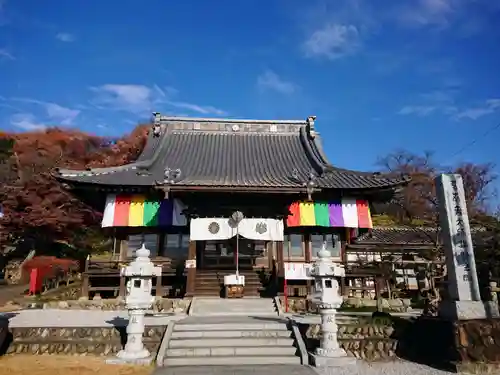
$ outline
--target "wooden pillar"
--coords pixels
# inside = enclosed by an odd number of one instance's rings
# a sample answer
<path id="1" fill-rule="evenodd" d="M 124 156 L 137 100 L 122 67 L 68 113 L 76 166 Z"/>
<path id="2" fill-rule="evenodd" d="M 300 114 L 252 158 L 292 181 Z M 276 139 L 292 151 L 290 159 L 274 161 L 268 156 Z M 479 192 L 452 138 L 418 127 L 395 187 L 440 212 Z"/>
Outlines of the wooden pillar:
<path id="1" fill-rule="evenodd" d="M 284 242 L 280 241 L 281 242 L 276 242 L 276 254 L 277 262 L 276 266 L 277 270 L 276 275 L 277 275 L 276 280 L 276 289 L 278 293 L 283 293 L 283 287 L 282 281 L 284 278 L 284 253 L 283 255 L 284 247 Z"/>
<path id="2" fill-rule="evenodd" d="M 284 253 L 283 255 L 284 247 L 284 243 L 280 241 L 281 242 L 276 242 L 276 249 L 277 267 L 277 271 L 278 275 L 283 276 L 284 264 Z"/>
<path id="3" fill-rule="evenodd" d="M 120 242 L 116 234 L 116 229 L 113 236 L 113 258 L 111 259 L 115 260 L 118 256 L 119 259 L 120 249 Z"/>
<path id="4" fill-rule="evenodd" d="M 276 246 L 274 241 L 271 241 L 267 243 L 266 248 L 267 246 L 268 264 L 268 268 L 271 272 L 273 268 L 274 257 L 275 247 Z"/>
<path id="5" fill-rule="evenodd" d="M 89 278 L 88 271 L 89 269 L 90 255 L 86 258 L 84 270 L 82 277 L 82 281 L 81 296 L 83 298 L 89 298 Z"/>
<path id="6" fill-rule="evenodd" d="M 190 241 L 188 251 L 188 260 L 195 263 L 194 267 L 188 268 L 187 271 L 186 292 L 186 296 L 194 296 L 196 291 L 195 292 L 196 276 L 196 257 L 197 241 Z"/>
<path id="7" fill-rule="evenodd" d="M 119 248 L 119 261 L 124 263 L 127 259 L 128 251 L 128 246 L 126 233 L 125 231 L 121 229 L 117 231 L 117 238 L 116 242 L 118 243 L 117 245 Z"/>
<path id="8" fill-rule="evenodd" d="M 122 275 L 120 275 L 119 286 L 119 297 L 121 298 L 125 298 L 126 296 L 126 277 Z"/>
<path id="9" fill-rule="evenodd" d="M 303 237 L 304 248 L 305 254 L 305 262 L 307 263 L 311 263 L 312 257 L 312 252 L 311 235 L 309 234 L 304 234 Z"/>
<path id="10" fill-rule="evenodd" d="M 305 255 L 304 260 L 305 258 L 305 263 L 311 263 L 312 259 L 312 250 L 311 235 L 309 234 L 304 234 L 303 237 Z M 307 280 L 306 283 L 307 292 L 306 295 L 307 295 L 311 294 L 312 284 L 312 280 Z"/>
<path id="11" fill-rule="evenodd" d="M 346 248 L 347 246 L 350 242 L 350 229 L 348 228 L 344 228 L 346 229 L 345 234 L 345 240 L 341 242 L 341 261 L 344 266 L 345 271 L 347 268 L 347 255 Z M 349 290 L 350 289 L 346 287 L 346 279 L 345 277 L 341 277 L 341 295 L 344 296 L 348 296 Z"/>
<path id="12" fill-rule="evenodd" d="M 156 276 L 156 289 L 155 291 L 156 297 L 161 298 L 163 297 L 163 290 L 162 281 L 162 277 L 161 272 L 160 274 Z"/>

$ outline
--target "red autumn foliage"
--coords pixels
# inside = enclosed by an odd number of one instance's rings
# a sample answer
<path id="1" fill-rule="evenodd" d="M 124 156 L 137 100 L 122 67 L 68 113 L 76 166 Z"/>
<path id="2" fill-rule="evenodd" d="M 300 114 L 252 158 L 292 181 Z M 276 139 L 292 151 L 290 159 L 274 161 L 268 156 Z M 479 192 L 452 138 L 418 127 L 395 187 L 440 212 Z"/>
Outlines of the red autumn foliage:
<path id="1" fill-rule="evenodd" d="M 100 214 L 84 204 L 57 182 L 53 176 L 55 168 L 85 169 L 91 167 L 101 167 L 121 165 L 135 160 L 144 146 L 148 127 L 141 124 L 130 134 L 110 144 L 109 139 L 88 134 L 75 130 L 53 128 L 42 131 L 13 134 L 4 134 L 0 140 L 0 201 L 4 215 L 0 222 L 0 245 L 5 245 L 23 238 L 31 238 L 37 241 L 49 243 L 55 240 L 68 240 L 72 243 L 77 242 L 78 236 L 88 228 L 97 227 Z M 9 150 L 9 140 L 14 141 Z"/>
<path id="2" fill-rule="evenodd" d="M 79 268 L 79 262 L 71 259 L 62 259 L 52 256 L 37 256 L 25 262 L 22 267 L 22 275 L 24 283 L 29 280 L 32 269 L 38 269 L 38 277 L 42 280 L 46 278 L 50 279 L 58 277 L 62 277 L 69 272 L 76 272 Z"/>

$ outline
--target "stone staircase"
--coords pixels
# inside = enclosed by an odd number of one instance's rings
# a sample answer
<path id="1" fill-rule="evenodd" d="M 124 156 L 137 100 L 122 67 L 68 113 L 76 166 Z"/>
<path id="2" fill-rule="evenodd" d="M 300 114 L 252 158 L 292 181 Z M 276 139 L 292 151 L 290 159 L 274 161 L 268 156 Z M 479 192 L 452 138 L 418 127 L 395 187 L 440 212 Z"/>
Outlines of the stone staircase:
<path id="1" fill-rule="evenodd" d="M 165 345 L 165 351 L 161 355 L 161 366 L 213 365 L 259 365 L 282 364 L 302 364 L 295 340 L 287 325 L 287 321 L 276 317 L 244 317 L 232 316 L 214 317 L 190 317 L 173 325 L 170 337 Z"/>
<path id="2" fill-rule="evenodd" d="M 224 299 L 209 297 L 195 297 L 192 301 L 189 312 L 189 316 L 206 317 L 210 317 L 214 316 L 218 317 L 227 316 L 258 317 L 277 317 L 277 308 L 274 299 L 270 298 L 249 297 L 230 299 Z"/>
<path id="3" fill-rule="evenodd" d="M 197 270 L 196 274 L 195 289 L 195 296 L 201 296 L 222 297 L 223 293 L 224 275 L 234 274 L 234 270 Z M 238 274 L 245 276 L 245 296 L 260 296 L 260 293 L 262 286 L 259 276 L 254 270 L 240 270 Z"/>

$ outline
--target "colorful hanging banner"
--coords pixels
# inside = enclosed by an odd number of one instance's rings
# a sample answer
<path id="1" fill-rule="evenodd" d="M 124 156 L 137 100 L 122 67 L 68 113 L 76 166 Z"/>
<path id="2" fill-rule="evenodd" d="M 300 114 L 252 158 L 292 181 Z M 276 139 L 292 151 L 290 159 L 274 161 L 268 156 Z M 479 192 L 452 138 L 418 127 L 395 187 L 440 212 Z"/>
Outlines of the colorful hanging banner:
<path id="1" fill-rule="evenodd" d="M 187 226 L 187 220 L 183 213 L 185 207 L 178 199 L 170 200 L 163 200 L 153 199 L 140 195 L 111 195 L 107 196 L 101 227 L 135 227 L 174 226 Z"/>
<path id="2" fill-rule="evenodd" d="M 295 202 L 289 208 L 290 214 L 287 219 L 287 227 L 308 226 L 335 227 L 360 228 L 372 228 L 372 221 L 368 201 L 345 198 L 340 201 L 335 202 Z"/>

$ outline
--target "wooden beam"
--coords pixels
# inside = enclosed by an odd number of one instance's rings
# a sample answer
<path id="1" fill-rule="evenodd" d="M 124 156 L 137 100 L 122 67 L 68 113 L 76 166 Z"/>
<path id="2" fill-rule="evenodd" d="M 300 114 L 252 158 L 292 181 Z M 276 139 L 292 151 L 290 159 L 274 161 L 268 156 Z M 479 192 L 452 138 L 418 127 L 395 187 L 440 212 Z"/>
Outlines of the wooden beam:
<path id="1" fill-rule="evenodd" d="M 429 244 L 430 245 L 400 244 L 365 244 L 349 244 L 345 247 L 347 252 L 358 252 L 362 251 L 369 252 L 389 252 L 393 251 L 406 252 L 414 250 L 415 251 L 433 250 L 436 249 L 436 246 Z"/>
<path id="2" fill-rule="evenodd" d="M 195 294 L 196 276 L 196 268 L 191 268 L 187 269 L 186 292 L 186 296 L 194 296 Z M 188 254 L 188 260 L 196 260 L 197 246 L 197 242 L 195 241 L 190 241 L 189 243 Z"/>

